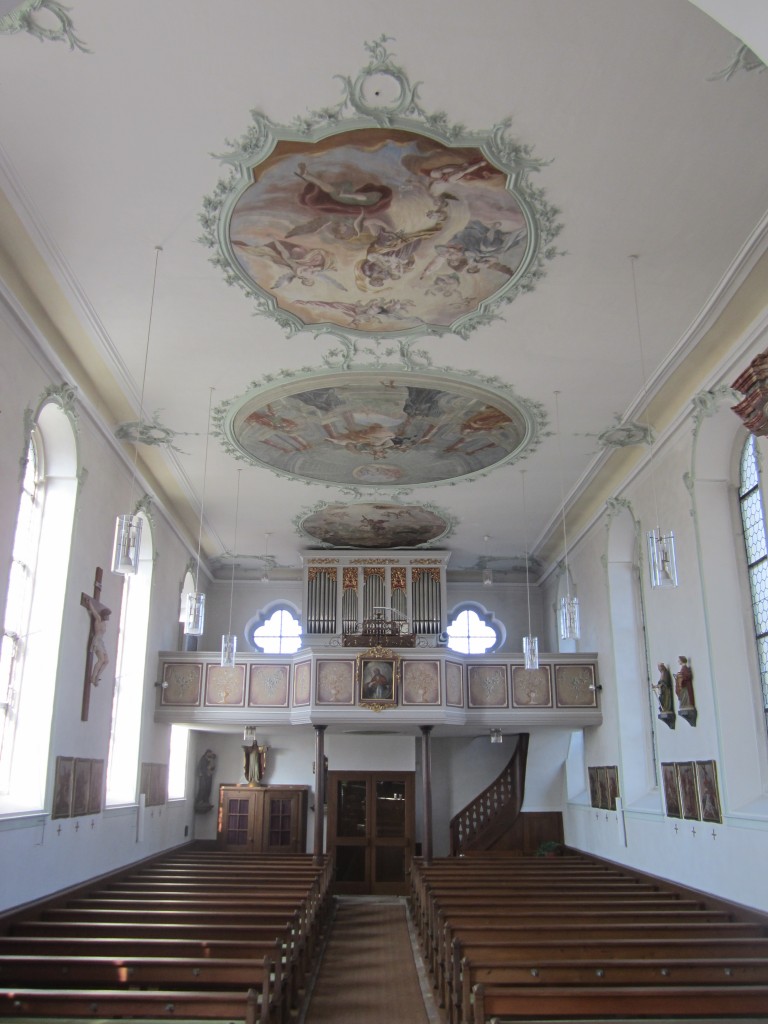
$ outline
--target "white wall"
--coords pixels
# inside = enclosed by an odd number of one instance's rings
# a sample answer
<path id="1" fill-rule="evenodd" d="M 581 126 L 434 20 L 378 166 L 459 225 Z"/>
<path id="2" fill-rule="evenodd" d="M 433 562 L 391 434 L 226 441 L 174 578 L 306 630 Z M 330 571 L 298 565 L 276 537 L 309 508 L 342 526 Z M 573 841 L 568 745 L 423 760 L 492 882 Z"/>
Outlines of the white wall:
<path id="1" fill-rule="evenodd" d="M 44 814 L 37 807 L 27 816 L 0 815 L 0 860 L 4 866 L 0 908 L 23 903 L 184 842 L 192 827 L 191 801 L 181 801 L 145 810 L 140 829 L 138 805 L 75 818 L 49 819 L 56 756 L 107 759 L 122 580 L 109 571 L 115 516 L 126 511 L 131 497 L 131 461 L 121 459 L 103 427 L 83 403 L 77 402 L 77 440 L 81 485 L 76 507 L 57 674 L 50 752 L 41 737 L 40 757 L 49 757 Z M 0 447 L 0 470 L 7 485 L 0 489 L 0 574 L 7 580 L 19 493 L 19 462 L 25 450 L 24 410 L 36 411 L 46 387 L 63 381 L 28 326 L 14 316 L 0 297 L 0 407 L 3 413 L 3 438 Z M 156 651 L 177 645 L 178 593 L 189 553 L 158 507 L 150 508 L 157 566 L 153 579 L 147 664 L 144 686 L 141 759 L 167 764 L 170 727 L 154 725 Z M 80 603 L 81 592 L 92 593 L 96 566 L 104 568 L 101 600 L 113 610 L 105 640 L 110 660 L 99 686 L 91 690 L 88 721 L 80 721 L 90 619 Z M 0 602 L 5 603 L 5 587 L 1 587 Z M 135 487 L 134 502 L 143 493 Z"/>
<path id="2" fill-rule="evenodd" d="M 750 602 L 736 492 L 738 456 L 747 434 L 732 410 L 733 399 L 725 394 L 701 417 L 692 403 L 684 405 L 680 419 L 656 445 L 653 458 L 615 495 L 623 504 L 604 511 L 568 554 L 580 597 L 584 643 L 599 652 L 603 725 L 584 734 L 582 776 L 587 766 L 618 765 L 624 812 L 591 809 L 587 792 L 572 787 L 565 815 L 565 840 L 578 848 L 762 910 L 768 910 L 768 889 L 765 885 L 765 859 L 768 848 L 768 741 L 762 711 Z M 657 779 L 661 762 L 716 761 L 723 815 L 722 824 L 667 817 Z M 693 670 L 698 719 L 694 728 L 678 714 L 674 731 L 658 720 L 658 703 L 648 688 L 658 678 L 657 662 L 665 662 L 674 674 L 681 654 L 688 656 Z M 644 533 L 658 523 L 675 531 L 679 587 L 652 591 L 648 582 Z M 768 341 L 760 335 L 740 361 L 737 372 L 727 366 L 711 385 L 728 385 Z M 642 544 L 640 565 L 629 534 L 639 522 Z"/>

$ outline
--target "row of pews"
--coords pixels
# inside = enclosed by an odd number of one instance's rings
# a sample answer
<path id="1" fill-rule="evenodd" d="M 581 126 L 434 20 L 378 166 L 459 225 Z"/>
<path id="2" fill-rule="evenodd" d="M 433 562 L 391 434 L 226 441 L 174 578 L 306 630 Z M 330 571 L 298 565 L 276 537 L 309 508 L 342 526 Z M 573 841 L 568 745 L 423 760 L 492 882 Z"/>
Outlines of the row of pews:
<path id="1" fill-rule="evenodd" d="M 410 908 L 439 1003 L 449 1024 L 483 1024 L 529 1020 L 715 1018 L 768 1020 L 768 919 L 758 914 L 733 908 L 575 852 L 555 859 L 485 855 L 412 863 Z"/>
<path id="2" fill-rule="evenodd" d="M 264 856 L 225 851 L 185 848 L 85 891 L 45 904 L 32 912 L 0 918 L 0 1017 L 135 1018 L 238 1021 L 247 1024 L 281 1024 L 300 1008 L 331 907 L 332 862 L 316 866 L 310 856 Z"/>

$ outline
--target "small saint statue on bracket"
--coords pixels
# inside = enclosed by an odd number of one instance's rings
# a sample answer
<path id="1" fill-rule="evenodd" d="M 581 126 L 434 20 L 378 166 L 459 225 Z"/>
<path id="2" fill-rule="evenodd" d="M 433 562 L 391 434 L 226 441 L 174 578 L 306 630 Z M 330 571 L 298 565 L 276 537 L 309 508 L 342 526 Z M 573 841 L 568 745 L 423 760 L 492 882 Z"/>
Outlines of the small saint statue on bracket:
<path id="1" fill-rule="evenodd" d="M 243 745 L 244 759 L 244 775 L 249 786 L 258 786 L 265 785 L 263 781 L 267 766 L 267 746 L 260 746 L 256 740 L 249 746 Z"/>
<path id="2" fill-rule="evenodd" d="M 659 677 L 658 682 L 651 687 L 657 694 L 659 709 L 658 719 L 674 731 L 676 719 L 674 708 L 672 676 L 667 665 L 660 661 L 658 665 Z"/>
<path id="3" fill-rule="evenodd" d="M 697 710 L 695 706 L 695 698 L 693 686 L 693 674 L 687 657 L 680 655 L 679 660 L 679 668 L 675 675 L 675 691 L 678 703 L 678 712 L 691 726 L 695 726 L 697 721 Z"/>

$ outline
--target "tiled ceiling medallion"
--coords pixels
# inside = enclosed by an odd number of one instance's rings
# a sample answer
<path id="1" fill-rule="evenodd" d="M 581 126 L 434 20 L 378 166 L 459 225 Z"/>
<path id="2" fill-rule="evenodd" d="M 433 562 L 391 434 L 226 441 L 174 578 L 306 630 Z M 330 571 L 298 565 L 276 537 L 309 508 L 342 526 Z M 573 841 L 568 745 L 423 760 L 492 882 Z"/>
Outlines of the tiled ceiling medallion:
<path id="1" fill-rule="evenodd" d="M 212 261 L 223 269 L 227 282 L 239 285 L 255 302 L 257 311 L 279 322 L 290 333 L 307 330 L 348 339 L 363 336 L 407 338 L 451 332 L 466 337 L 475 327 L 494 318 L 498 307 L 535 286 L 547 260 L 556 255 L 557 212 L 527 179 L 543 165 L 528 146 L 510 138 L 507 121 L 481 133 L 450 125 L 444 114 L 429 114 L 422 108 L 406 73 L 393 63 L 384 38 L 365 46 L 372 58 L 354 81 L 343 76 L 343 98 L 337 105 L 297 118 L 291 126 L 278 126 L 256 111 L 250 128 L 222 159 L 232 170 L 204 202 L 202 241 L 214 250 Z"/>
<path id="2" fill-rule="evenodd" d="M 452 531 L 453 519 L 429 505 L 390 502 L 374 501 L 323 503 L 308 513 L 299 517 L 296 526 L 310 541 L 325 547 L 393 549 L 424 547 L 446 539 Z"/>
<path id="3" fill-rule="evenodd" d="M 346 488 L 384 487 L 399 489 L 474 478 L 521 457 L 538 444 L 546 417 L 541 406 L 515 395 L 512 388 L 476 374 L 442 368 L 409 370 L 385 367 L 338 370 L 303 368 L 253 385 L 247 393 L 219 406 L 213 415 L 214 434 L 234 457 L 292 478 Z"/>

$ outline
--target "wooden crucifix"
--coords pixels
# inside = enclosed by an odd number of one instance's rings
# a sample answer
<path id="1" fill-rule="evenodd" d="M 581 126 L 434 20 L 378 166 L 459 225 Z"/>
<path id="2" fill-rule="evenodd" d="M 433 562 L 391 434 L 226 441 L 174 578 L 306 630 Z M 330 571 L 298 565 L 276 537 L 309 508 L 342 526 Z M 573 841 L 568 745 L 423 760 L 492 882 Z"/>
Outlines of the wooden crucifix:
<path id="1" fill-rule="evenodd" d="M 81 716 L 82 721 L 88 721 L 91 687 L 98 685 L 101 675 L 109 660 L 104 638 L 111 610 L 100 601 L 103 573 L 101 567 L 97 567 L 95 571 L 93 595 L 81 593 L 80 604 L 88 610 L 91 620 L 88 638 Z"/>

